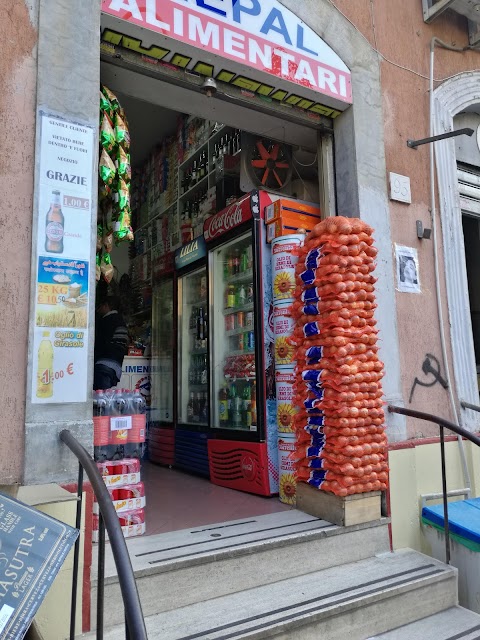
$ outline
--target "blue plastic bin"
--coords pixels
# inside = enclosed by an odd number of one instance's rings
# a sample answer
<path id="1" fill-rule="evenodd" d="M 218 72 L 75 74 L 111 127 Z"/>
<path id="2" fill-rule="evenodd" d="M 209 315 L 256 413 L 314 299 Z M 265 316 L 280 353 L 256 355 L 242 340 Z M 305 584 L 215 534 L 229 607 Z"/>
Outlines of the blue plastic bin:
<path id="1" fill-rule="evenodd" d="M 459 604 L 480 614 L 480 498 L 452 502 L 448 504 L 448 517 L 450 534 L 451 564 L 458 569 Z M 443 504 L 422 508 L 422 521 L 425 534 L 427 539 L 431 545 L 433 557 L 445 561 L 445 538 Z"/>

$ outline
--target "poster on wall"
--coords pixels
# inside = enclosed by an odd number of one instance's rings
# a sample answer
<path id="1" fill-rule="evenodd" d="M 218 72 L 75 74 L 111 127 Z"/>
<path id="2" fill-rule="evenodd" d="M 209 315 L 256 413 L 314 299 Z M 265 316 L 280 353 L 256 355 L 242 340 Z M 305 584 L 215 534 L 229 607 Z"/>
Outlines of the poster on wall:
<path id="1" fill-rule="evenodd" d="M 417 249 L 395 244 L 396 274 L 397 272 L 397 290 L 401 292 L 416 293 L 421 293 L 419 274 L 418 258 Z"/>
<path id="2" fill-rule="evenodd" d="M 85 126 L 41 112 L 41 126 L 37 228 L 37 263 L 33 350 L 32 403 L 45 403 L 83 402 L 87 400 L 89 295 L 89 264 L 91 249 L 91 223 L 95 148 L 95 131 L 93 127 Z"/>

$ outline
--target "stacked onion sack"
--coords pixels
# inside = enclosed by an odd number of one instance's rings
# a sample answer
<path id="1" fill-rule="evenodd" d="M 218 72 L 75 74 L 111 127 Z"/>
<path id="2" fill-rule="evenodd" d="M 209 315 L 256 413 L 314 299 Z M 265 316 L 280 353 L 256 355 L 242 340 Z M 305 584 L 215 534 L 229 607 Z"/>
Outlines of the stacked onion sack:
<path id="1" fill-rule="evenodd" d="M 124 241 L 133 241 L 133 234 L 130 224 L 131 213 L 130 196 L 131 167 L 129 154 L 130 146 L 130 138 L 126 116 L 115 95 L 107 87 L 102 86 L 100 92 L 100 150 L 99 173 L 99 211 L 97 223 L 97 239 L 96 276 L 97 282 L 102 277 L 109 283 L 113 277 L 114 271 L 110 255 L 114 242 L 118 244 Z"/>
<path id="2" fill-rule="evenodd" d="M 387 451 L 381 381 L 383 374 L 383 363 L 378 359 L 377 332 L 374 311 L 376 307 L 374 288 L 376 280 L 373 275 L 377 251 L 373 245 L 372 229 L 360 220 L 335 216 L 316 225 L 299 251 L 299 260 L 296 267 L 297 286 L 292 311 L 296 321 L 296 328 L 291 339 L 297 350 L 297 361 L 295 387 L 295 403 L 299 409 L 295 416 L 296 451 L 291 455 L 295 460 L 297 479 L 319 489 L 341 496 L 387 489 L 388 478 Z"/>

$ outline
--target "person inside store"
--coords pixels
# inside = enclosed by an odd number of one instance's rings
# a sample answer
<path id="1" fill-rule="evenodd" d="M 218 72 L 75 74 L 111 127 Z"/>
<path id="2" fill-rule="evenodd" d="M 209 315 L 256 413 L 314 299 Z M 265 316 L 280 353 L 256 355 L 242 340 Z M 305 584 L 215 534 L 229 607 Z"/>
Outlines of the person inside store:
<path id="1" fill-rule="evenodd" d="M 107 291 L 97 291 L 95 334 L 94 361 L 94 381 L 93 386 L 94 390 L 111 388 L 117 385 L 121 378 L 123 361 L 128 351 L 129 338 L 127 326 L 122 316 L 119 312 L 119 299 L 115 296 L 109 295 Z"/>

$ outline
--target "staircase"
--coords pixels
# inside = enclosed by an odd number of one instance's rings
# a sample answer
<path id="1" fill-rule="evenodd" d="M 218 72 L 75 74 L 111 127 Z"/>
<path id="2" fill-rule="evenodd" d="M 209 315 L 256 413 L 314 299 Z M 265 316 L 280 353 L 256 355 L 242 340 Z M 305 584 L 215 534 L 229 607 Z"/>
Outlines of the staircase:
<path id="1" fill-rule="evenodd" d="M 297 638 L 304 640 L 431 640 L 472 640 L 480 637 L 480 616 L 457 606 L 457 575 L 455 569 L 422 554 L 407 549 L 394 553 L 389 552 L 388 523 L 386 519 L 350 527 L 340 527 L 295 510 L 233 522 L 130 540 L 128 546 L 136 576 L 150 640 L 223 640 L 276 638 L 282 640 Z M 105 596 L 105 640 L 117 640 L 124 635 L 122 602 L 114 565 L 107 548 Z M 95 621 L 96 587 L 93 581 L 91 620 Z M 82 637 L 96 638 L 94 633 Z"/>

